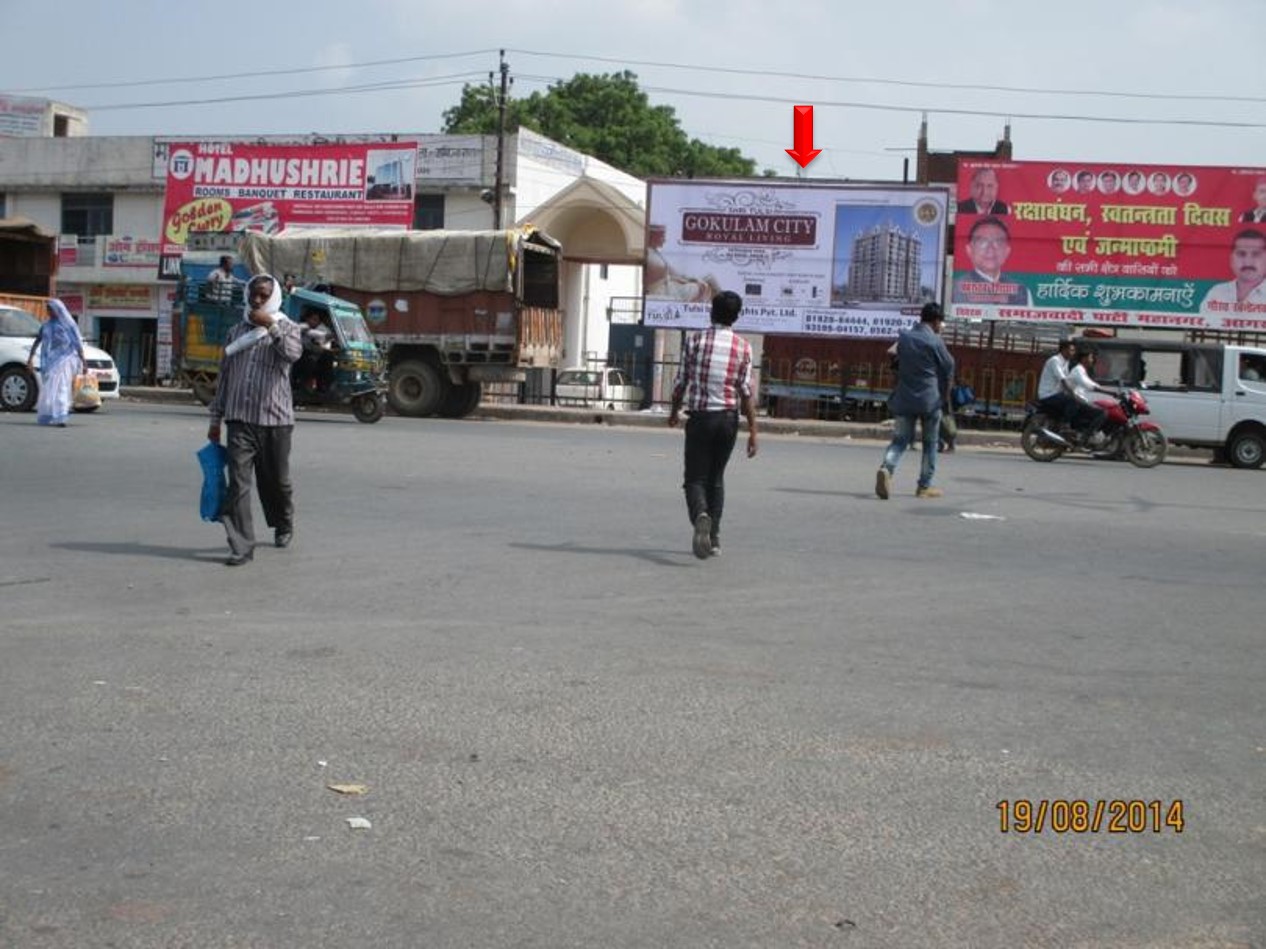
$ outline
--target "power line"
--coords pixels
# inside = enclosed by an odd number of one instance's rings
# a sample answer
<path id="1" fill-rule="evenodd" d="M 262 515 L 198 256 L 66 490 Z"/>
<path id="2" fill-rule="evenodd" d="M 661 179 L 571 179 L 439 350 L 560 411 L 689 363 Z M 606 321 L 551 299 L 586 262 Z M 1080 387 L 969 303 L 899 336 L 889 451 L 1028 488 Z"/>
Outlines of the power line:
<path id="1" fill-rule="evenodd" d="M 1033 87 L 893 79 L 880 77 L 848 77 L 765 70 L 757 70 L 637 60 L 579 54 L 559 54 L 517 49 L 507 51 L 524 55 L 567 60 L 571 59 L 602 62 L 628 66 L 645 66 L 735 75 L 846 83 L 872 84 L 902 87 L 1070 96 L 1091 96 L 1164 101 L 1188 101 L 1254 103 L 1266 103 L 1266 97 L 1149 93 L 1098 90 L 1048 89 Z"/>
<path id="2" fill-rule="evenodd" d="M 454 75 L 424 79 L 394 80 L 356 86 L 333 87 L 285 92 L 213 97 L 212 98 L 103 105 L 88 105 L 81 107 L 86 111 L 99 112 L 149 108 L 162 108 L 178 106 L 221 104 L 234 102 L 313 97 L 351 93 L 378 92 L 451 85 L 482 77 L 483 73 L 466 72 Z"/>
<path id="3" fill-rule="evenodd" d="M 298 75 L 340 70 L 351 70 L 388 65 L 394 65 L 444 59 L 458 58 L 496 53 L 495 48 L 457 53 L 435 54 L 372 61 L 350 64 L 268 70 L 255 70 L 247 72 L 206 76 L 90 83 L 39 87 L 11 90 L 12 94 L 23 94 L 81 89 L 101 89 L 122 88 L 231 80 L 246 78 L 255 79 L 266 76 Z"/>
<path id="4" fill-rule="evenodd" d="M 1026 113 L 1007 110 L 987 110 L 924 106 L 907 106 L 850 101 L 826 101 L 815 98 L 814 107 L 832 107 L 894 112 L 974 116 L 1054 121 L 1077 121 L 1097 123 L 1148 125 L 1172 125 L 1194 127 L 1266 129 L 1266 123 L 1195 119 L 1165 118 L 1152 118 L 1046 113 Z M 676 88 L 639 85 L 641 91 L 672 95 L 731 100 L 754 101 L 791 104 L 792 100 L 784 96 L 770 96 L 722 92 L 708 92 Z M 517 74 L 516 78 L 546 83 L 566 81 L 558 78 Z"/>
<path id="5" fill-rule="evenodd" d="M 1266 103 L 1266 97 L 1175 93 L 1143 93 L 1114 90 L 1054 89 L 1036 87 L 898 79 L 872 76 L 836 76 L 808 73 L 685 64 L 580 54 L 570 54 L 507 48 L 507 52 L 542 58 L 599 62 L 617 65 L 676 69 L 708 73 L 844 83 L 885 85 L 899 87 L 1048 95 L 1099 97 L 1159 101 L 1224 102 L 1235 103 Z M 81 89 L 105 89 L 220 81 L 271 76 L 299 75 L 341 70 L 352 70 L 439 60 L 497 54 L 497 49 L 489 48 L 453 53 L 430 54 L 334 65 L 264 70 L 216 75 L 70 84 L 12 89 L 12 94 L 23 94 Z"/>

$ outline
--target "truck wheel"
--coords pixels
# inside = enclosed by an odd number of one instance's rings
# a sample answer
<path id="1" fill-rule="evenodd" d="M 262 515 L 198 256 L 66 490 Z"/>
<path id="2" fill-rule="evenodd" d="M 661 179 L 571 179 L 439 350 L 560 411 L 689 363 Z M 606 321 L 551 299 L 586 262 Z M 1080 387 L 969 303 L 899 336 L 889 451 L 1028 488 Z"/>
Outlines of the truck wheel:
<path id="1" fill-rule="evenodd" d="M 472 413 L 479 405 L 482 395 L 482 387 L 480 382 L 470 382 L 459 385 L 451 385 L 438 411 L 439 416 L 456 419 L 465 417 Z"/>
<path id="2" fill-rule="evenodd" d="M 388 399 L 394 411 L 401 415 L 413 417 L 426 417 L 434 414 L 440 407 L 448 388 L 447 381 L 436 366 L 420 360 L 410 360 L 399 364 L 391 370 L 389 380 Z"/>
<path id="3" fill-rule="evenodd" d="M 216 391 L 216 382 L 201 376 L 196 378 L 192 382 L 192 391 L 195 398 L 204 406 L 209 405 L 214 398 Z"/>
<path id="4" fill-rule="evenodd" d="M 0 411 L 28 411 L 32 409 L 37 399 L 38 385 L 32 373 L 20 366 L 11 366 L 0 373 Z"/>
<path id="5" fill-rule="evenodd" d="M 385 413 L 384 398 L 377 393 L 369 393 L 358 397 L 352 403 L 353 414 L 359 422 L 370 424 L 380 421 Z"/>
<path id="6" fill-rule="evenodd" d="M 1236 434 L 1229 443 L 1227 450 L 1230 462 L 1234 467 L 1248 469 L 1260 468 L 1266 460 L 1266 436 L 1261 429 L 1246 429 Z"/>

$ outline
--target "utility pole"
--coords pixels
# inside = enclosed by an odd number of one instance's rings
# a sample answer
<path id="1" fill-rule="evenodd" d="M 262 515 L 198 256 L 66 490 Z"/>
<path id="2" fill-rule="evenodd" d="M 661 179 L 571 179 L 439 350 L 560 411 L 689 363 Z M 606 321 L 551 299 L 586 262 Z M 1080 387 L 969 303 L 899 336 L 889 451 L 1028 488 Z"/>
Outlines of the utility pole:
<path id="1" fill-rule="evenodd" d="M 498 118 L 497 123 L 497 145 L 493 202 L 494 230 L 500 230 L 503 226 L 504 170 L 505 135 L 505 120 L 509 86 L 513 83 L 509 76 L 509 66 L 505 59 L 505 50 L 501 48 L 499 65 L 500 81 L 497 97 Z M 494 76 L 490 73 L 490 83 Z"/>

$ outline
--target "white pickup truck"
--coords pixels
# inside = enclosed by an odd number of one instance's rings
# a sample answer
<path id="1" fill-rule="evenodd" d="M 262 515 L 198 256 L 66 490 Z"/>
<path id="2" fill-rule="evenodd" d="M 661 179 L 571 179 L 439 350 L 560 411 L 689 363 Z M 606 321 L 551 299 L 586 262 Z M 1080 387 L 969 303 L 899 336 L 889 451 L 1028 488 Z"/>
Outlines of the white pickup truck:
<path id="1" fill-rule="evenodd" d="M 1239 468 L 1260 468 L 1266 460 L 1266 347 L 1119 338 L 1094 342 L 1098 352 L 1094 373 L 1098 381 L 1143 387 L 1152 420 L 1162 428 L 1170 443 L 1213 449 L 1216 456 Z"/>

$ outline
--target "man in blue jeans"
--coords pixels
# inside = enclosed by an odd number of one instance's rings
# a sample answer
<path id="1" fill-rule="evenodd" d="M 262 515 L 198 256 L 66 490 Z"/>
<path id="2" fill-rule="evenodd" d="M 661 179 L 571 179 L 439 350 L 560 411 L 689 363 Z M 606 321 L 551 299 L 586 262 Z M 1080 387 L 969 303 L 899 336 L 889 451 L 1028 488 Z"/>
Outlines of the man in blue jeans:
<path id="1" fill-rule="evenodd" d="M 897 384 L 889 400 L 889 409 L 894 421 L 894 433 L 876 477 L 876 494 L 881 499 L 888 499 L 891 492 L 891 481 L 902 456 L 913 440 L 916 422 L 920 424 L 922 432 L 922 456 L 916 498 L 935 498 L 943 496 L 941 490 L 931 485 L 935 474 L 942 404 L 947 400 L 954 371 L 954 360 L 939 335 L 944 323 L 944 313 L 937 303 L 928 303 L 922 308 L 920 322 L 910 329 L 900 332 L 896 347 Z"/>

